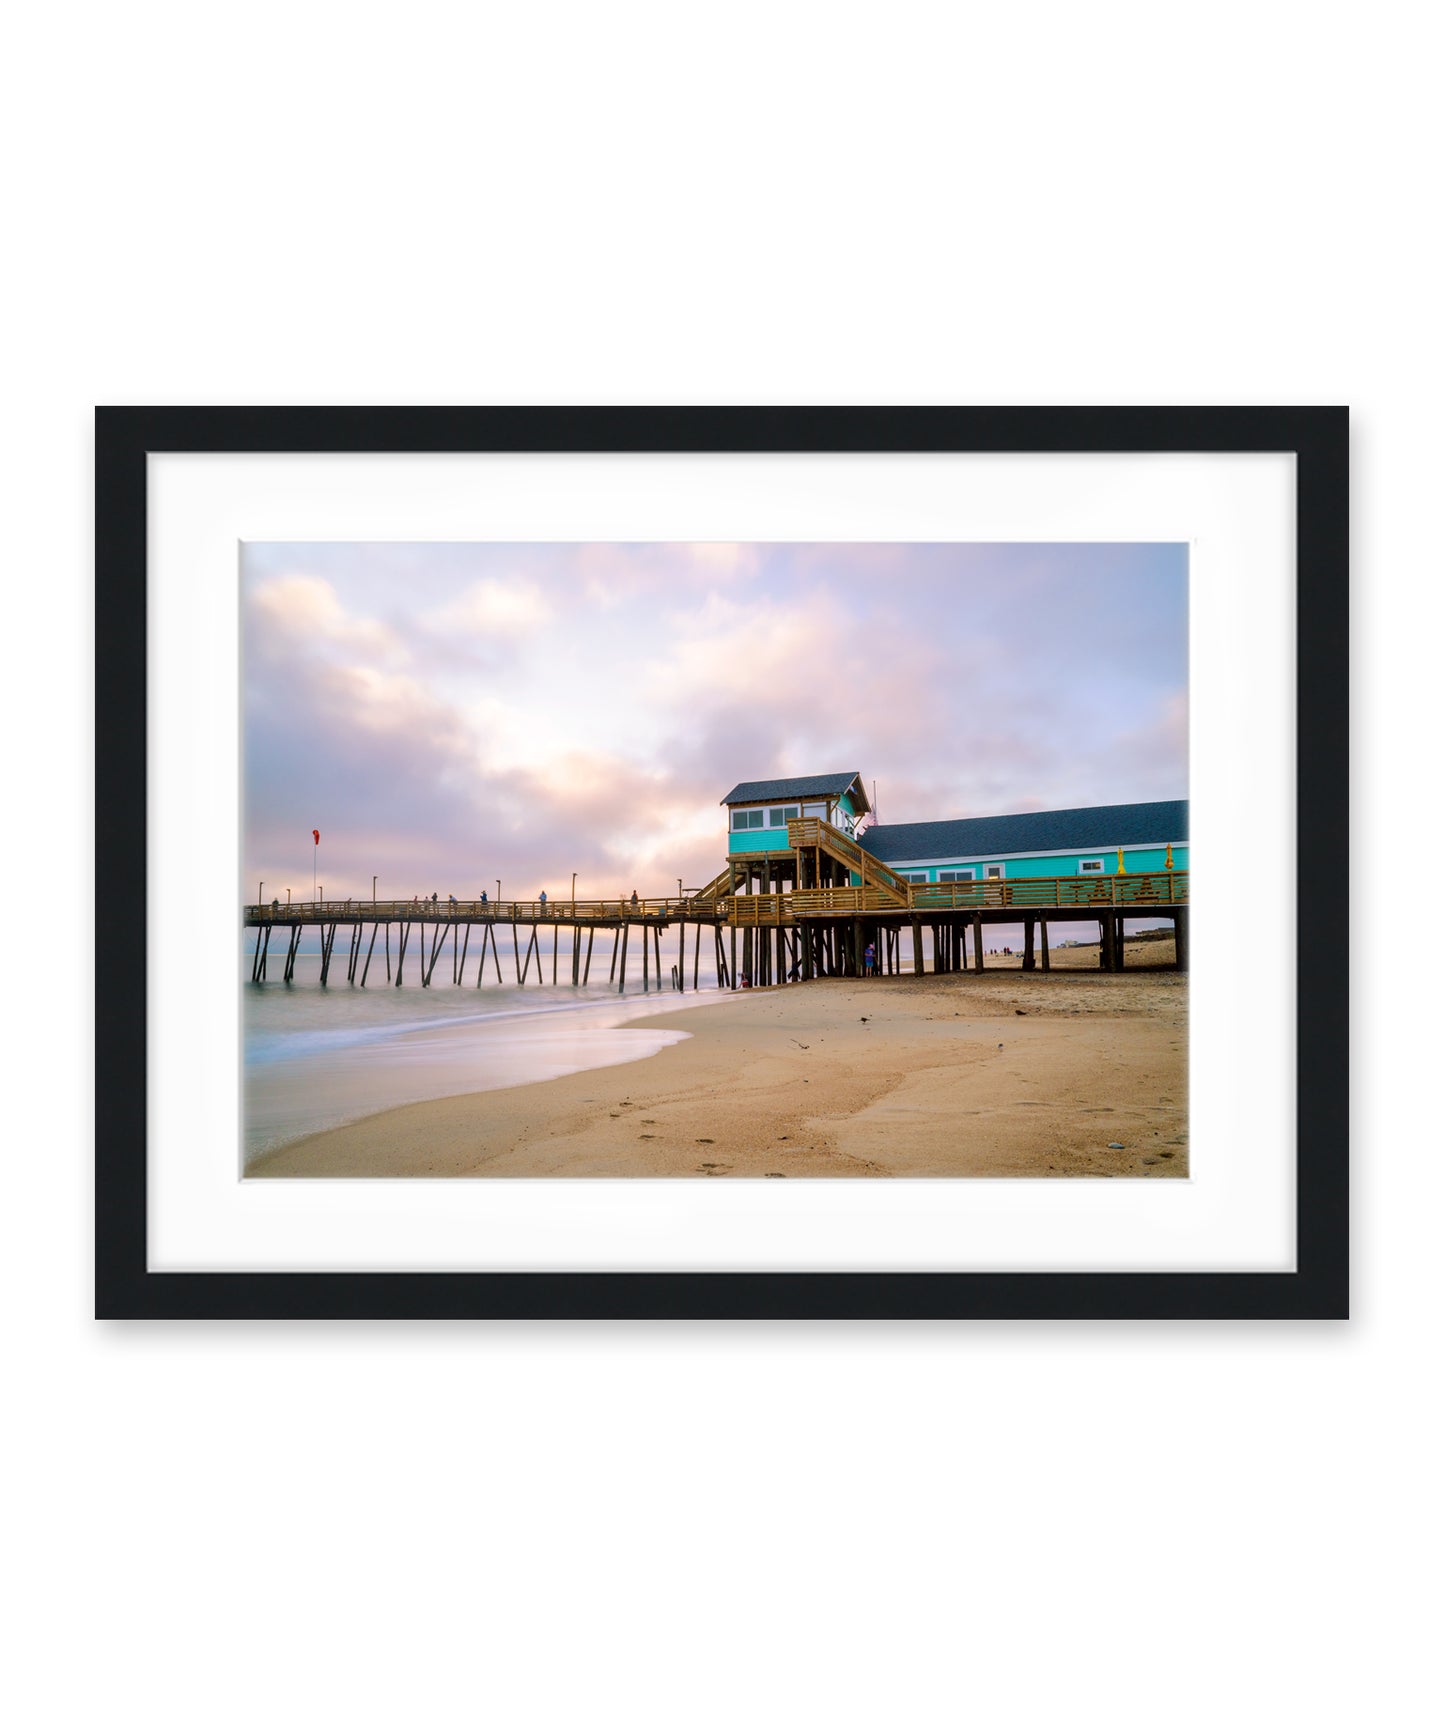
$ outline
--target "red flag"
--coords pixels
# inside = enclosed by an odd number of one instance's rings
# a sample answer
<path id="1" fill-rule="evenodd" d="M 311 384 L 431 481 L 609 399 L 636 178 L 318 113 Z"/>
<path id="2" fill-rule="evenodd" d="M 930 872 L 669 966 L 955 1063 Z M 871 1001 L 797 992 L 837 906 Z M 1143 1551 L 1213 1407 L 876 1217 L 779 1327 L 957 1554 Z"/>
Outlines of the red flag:
<path id="1" fill-rule="evenodd" d="M 313 829 L 313 836 L 315 844 L 319 846 L 320 835 L 319 830 Z"/>

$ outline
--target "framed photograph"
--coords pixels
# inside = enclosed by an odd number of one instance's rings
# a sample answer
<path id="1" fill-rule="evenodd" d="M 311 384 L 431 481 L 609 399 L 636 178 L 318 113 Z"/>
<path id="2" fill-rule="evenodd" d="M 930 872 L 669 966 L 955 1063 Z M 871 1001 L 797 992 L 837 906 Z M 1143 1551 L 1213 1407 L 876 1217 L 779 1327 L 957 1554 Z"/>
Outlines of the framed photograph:
<path id="1" fill-rule="evenodd" d="M 1348 413 L 1342 409 L 104 409 L 97 411 L 97 1315 L 103 1317 L 1345 1317 L 1348 1311 Z"/>

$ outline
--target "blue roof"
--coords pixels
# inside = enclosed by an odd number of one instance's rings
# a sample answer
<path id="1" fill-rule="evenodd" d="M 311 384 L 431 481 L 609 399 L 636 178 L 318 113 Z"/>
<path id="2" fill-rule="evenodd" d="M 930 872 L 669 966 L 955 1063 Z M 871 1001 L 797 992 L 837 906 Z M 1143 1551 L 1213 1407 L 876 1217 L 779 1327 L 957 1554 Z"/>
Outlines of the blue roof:
<path id="1" fill-rule="evenodd" d="M 858 842 L 878 859 L 891 863 L 915 860 L 972 860 L 1018 854 L 1082 851 L 1148 844 L 1185 843 L 1188 838 L 1188 802 L 1181 800 L 1092 807 L 907 824 L 875 825 L 865 830 Z"/>
<path id="2" fill-rule="evenodd" d="M 860 775 L 857 771 L 739 783 L 719 803 L 730 805 L 781 800 L 795 800 L 842 794 L 857 785 L 856 793 L 862 800 L 854 803 L 861 812 L 869 810 Z"/>

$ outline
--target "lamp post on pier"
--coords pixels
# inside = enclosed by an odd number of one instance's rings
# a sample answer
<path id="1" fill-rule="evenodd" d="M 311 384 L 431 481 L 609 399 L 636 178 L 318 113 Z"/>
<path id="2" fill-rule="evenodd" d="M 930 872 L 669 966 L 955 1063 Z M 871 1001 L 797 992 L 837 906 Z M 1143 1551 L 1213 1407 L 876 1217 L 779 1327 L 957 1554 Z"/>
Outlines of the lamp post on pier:
<path id="1" fill-rule="evenodd" d="M 373 896 L 372 900 L 374 906 L 376 902 L 376 888 L 378 875 L 373 875 Z"/>
<path id="2" fill-rule="evenodd" d="M 571 902 L 573 917 L 576 913 L 575 906 L 575 889 L 577 873 L 574 871 L 571 877 Z"/>

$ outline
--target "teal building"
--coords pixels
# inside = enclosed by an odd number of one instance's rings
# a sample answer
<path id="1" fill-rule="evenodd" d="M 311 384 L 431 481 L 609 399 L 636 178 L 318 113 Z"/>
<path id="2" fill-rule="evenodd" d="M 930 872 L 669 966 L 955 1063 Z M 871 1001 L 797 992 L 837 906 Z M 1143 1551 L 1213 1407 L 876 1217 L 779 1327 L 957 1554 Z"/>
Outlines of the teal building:
<path id="1" fill-rule="evenodd" d="M 739 783 L 722 799 L 727 811 L 727 866 L 719 877 L 718 890 L 773 892 L 799 887 L 800 870 L 808 884 L 856 885 L 868 881 L 946 884 L 976 880 L 1081 877 L 1188 870 L 1188 801 L 1158 801 L 885 825 L 876 824 L 862 777 L 857 771 Z M 795 851 L 787 830 L 791 821 L 818 818 L 841 834 L 836 847 Z"/>

